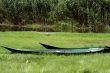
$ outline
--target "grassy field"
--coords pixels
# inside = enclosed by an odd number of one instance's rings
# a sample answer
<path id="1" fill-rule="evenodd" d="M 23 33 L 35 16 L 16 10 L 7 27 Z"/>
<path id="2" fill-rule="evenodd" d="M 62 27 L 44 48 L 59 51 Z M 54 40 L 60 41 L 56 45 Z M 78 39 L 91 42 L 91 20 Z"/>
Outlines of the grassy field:
<path id="1" fill-rule="evenodd" d="M 61 55 L 45 55 L 27 54 L 12 54 L 8 51 L 3 48 L 0 47 L 0 73 L 110 73 L 110 54 L 108 53 L 104 53 L 97 54 L 99 53 L 94 54 L 82 55 L 67 55 L 69 56 Z M 39 42 L 49 44 L 60 47 L 97 47 L 110 46 L 110 34 L 105 33 L 107 34 L 102 33 L 98 34 L 94 33 L 47 33 L 29 32 L 0 32 L 0 45 L 3 45 L 11 47 L 18 48 L 41 49 L 45 49 L 39 43 Z"/>

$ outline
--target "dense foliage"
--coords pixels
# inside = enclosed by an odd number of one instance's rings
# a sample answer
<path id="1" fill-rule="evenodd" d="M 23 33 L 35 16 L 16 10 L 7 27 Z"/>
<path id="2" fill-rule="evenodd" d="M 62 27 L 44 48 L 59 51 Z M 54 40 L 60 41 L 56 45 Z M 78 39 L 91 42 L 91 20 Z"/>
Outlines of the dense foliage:
<path id="1" fill-rule="evenodd" d="M 44 24 L 52 24 L 57 23 L 61 21 L 66 21 L 71 22 L 71 25 L 76 27 L 76 30 L 82 32 L 103 32 L 105 31 L 108 26 L 109 28 L 110 22 L 110 1 L 108 0 L 0 0 L 0 23 L 5 22 L 11 23 L 15 25 L 18 25 L 30 23 L 39 23 L 37 22 Z M 78 23 L 77 24 L 75 23 L 74 25 L 74 21 Z"/>

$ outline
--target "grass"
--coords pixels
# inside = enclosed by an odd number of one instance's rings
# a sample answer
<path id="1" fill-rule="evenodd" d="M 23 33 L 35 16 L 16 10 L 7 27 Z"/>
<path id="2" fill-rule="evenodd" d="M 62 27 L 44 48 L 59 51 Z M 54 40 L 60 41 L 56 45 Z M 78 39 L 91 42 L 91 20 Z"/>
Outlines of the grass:
<path id="1" fill-rule="evenodd" d="M 38 73 L 110 73 L 110 59 L 109 55 L 110 55 L 109 53 L 102 54 L 104 53 L 97 54 L 99 53 L 94 54 L 82 55 L 71 55 L 67 56 L 63 55 L 57 56 L 59 55 L 45 55 L 27 54 L 12 54 L 8 51 L 0 47 L 0 73 Z M 41 49 L 45 49 L 38 43 L 40 42 L 53 45 L 60 47 L 99 47 L 106 46 L 104 45 L 110 46 L 110 41 L 109 43 L 110 38 L 110 34 L 105 33 L 107 34 L 99 33 L 101 34 L 91 33 L 49 33 L 51 34 L 47 33 L 29 32 L 0 32 L 0 45 L 3 45 L 11 47 L 18 48 Z"/>

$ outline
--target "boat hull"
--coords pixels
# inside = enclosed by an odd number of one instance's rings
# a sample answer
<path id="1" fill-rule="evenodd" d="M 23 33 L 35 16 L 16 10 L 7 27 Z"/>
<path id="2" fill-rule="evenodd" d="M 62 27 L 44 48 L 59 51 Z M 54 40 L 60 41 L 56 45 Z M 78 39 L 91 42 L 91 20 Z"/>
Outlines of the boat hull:
<path id="1" fill-rule="evenodd" d="M 50 49 L 42 50 L 28 49 L 19 49 L 6 47 L 2 46 L 4 48 L 12 52 L 13 53 L 25 53 L 29 54 L 33 53 L 38 54 L 45 54 L 43 53 L 48 54 L 82 54 L 95 53 L 106 52 L 110 52 L 110 49 L 108 48 L 95 48 L 81 49 Z"/>

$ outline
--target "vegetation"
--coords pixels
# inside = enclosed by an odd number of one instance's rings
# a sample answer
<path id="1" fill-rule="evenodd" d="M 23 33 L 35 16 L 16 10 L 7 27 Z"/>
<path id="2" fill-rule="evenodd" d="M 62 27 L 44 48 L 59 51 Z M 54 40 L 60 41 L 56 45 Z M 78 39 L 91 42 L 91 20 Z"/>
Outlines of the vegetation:
<path id="1" fill-rule="evenodd" d="M 110 1 L 108 0 L 74 0 L 0 0 L 0 23 L 4 23 L 3 22 L 10 24 L 9 23 L 16 25 L 21 25 L 19 26 L 26 24 L 36 23 L 40 23 L 44 25 L 44 26 L 52 24 L 58 25 L 57 24 L 63 21 L 64 22 L 67 24 L 68 24 L 68 26 L 71 30 L 72 31 L 74 30 L 80 32 L 106 32 L 108 27 L 109 27 L 110 23 Z M 71 24 L 71 27 L 69 27 L 70 26 Z"/>
<path id="2" fill-rule="evenodd" d="M 102 54 L 104 53 L 97 54 L 99 53 L 94 54 L 82 55 L 67 55 L 69 56 L 61 55 L 45 55 L 27 54 L 13 54 L 1 47 L 0 48 L 0 72 L 3 73 L 8 73 L 6 72 L 13 73 L 109 73 L 110 71 L 110 59 L 109 55 L 110 55 L 109 53 Z M 41 49 L 45 49 L 38 43 L 40 42 L 44 43 L 49 44 L 60 47 L 98 47 L 105 46 L 110 46 L 109 40 L 110 38 L 110 34 L 99 34 L 89 33 L 85 34 L 81 33 L 45 33 L 27 32 L 0 32 L 0 45 L 4 45 L 10 47 L 20 48 Z"/>

